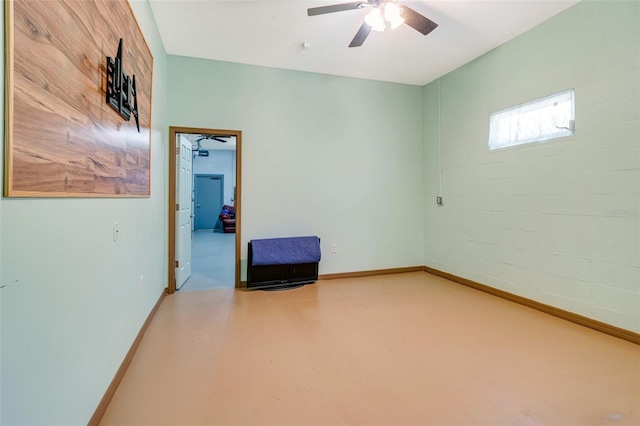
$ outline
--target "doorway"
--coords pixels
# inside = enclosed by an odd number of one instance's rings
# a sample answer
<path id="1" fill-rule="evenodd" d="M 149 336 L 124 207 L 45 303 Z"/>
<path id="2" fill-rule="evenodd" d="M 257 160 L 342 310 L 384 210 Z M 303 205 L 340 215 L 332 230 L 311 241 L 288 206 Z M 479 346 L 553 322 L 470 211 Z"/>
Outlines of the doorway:
<path id="1" fill-rule="evenodd" d="M 233 263 L 229 269 L 233 287 L 240 288 L 241 196 L 241 158 L 242 132 L 237 130 L 206 129 L 202 128 L 170 127 L 170 139 L 175 149 L 175 155 L 171 155 L 169 161 L 169 251 L 168 256 L 169 268 L 167 292 L 171 294 L 175 292 L 177 274 L 180 270 L 180 254 L 185 252 L 180 250 L 187 242 L 181 232 L 177 232 L 176 224 L 180 223 L 180 211 L 185 209 L 180 204 L 180 195 L 184 190 L 184 186 L 179 183 L 185 179 L 182 173 L 177 173 L 181 156 L 179 140 L 186 138 L 192 142 L 193 174 L 191 178 L 192 189 L 189 195 L 191 216 L 190 227 L 193 232 L 203 233 L 199 241 L 216 241 L 216 235 L 222 235 L 221 230 L 217 229 L 219 213 L 223 205 L 233 205 L 235 209 L 235 234 L 224 237 L 226 246 L 224 250 L 236 252 L 230 258 Z M 211 169 L 198 172 L 198 162 L 203 163 L 202 158 L 225 158 L 230 167 L 228 172 L 218 173 Z M 224 143 L 224 149 L 228 150 L 234 144 L 233 156 L 217 153 L 216 142 L 218 147 Z M 197 246 L 194 239 L 195 250 L 203 245 Z"/>

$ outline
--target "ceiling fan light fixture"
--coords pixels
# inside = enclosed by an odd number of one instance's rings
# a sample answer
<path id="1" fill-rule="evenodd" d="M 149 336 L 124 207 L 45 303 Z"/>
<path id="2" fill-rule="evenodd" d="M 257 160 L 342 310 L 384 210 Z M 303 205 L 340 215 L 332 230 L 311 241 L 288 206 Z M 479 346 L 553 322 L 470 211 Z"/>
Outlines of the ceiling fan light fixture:
<path id="1" fill-rule="evenodd" d="M 388 29 L 395 29 L 403 23 L 404 23 L 404 19 L 400 16 L 401 12 L 400 8 L 395 3 L 390 2 L 384 3 L 378 7 L 374 7 L 365 17 L 365 22 L 370 26 L 372 30 L 382 32 Z"/>
<path id="2" fill-rule="evenodd" d="M 426 35 L 433 31 L 439 25 L 406 5 L 398 6 L 399 0 L 360 0 L 347 3 L 316 7 L 307 9 L 307 15 L 312 16 L 357 9 L 365 7 L 371 7 L 370 11 L 365 17 L 363 22 L 349 45 L 349 48 L 360 47 L 364 42 L 372 31 L 377 31 L 382 32 L 388 29 L 393 30 L 397 28 L 404 23 L 420 33 Z"/>
<path id="3" fill-rule="evenodd" d="M 385 22 L 383 14 L 381 12 L 379 7 L 374 7 L 365 17 L 365 22 L 370 26 L 372 30 L 377 31 L 383 32 L 385 29 Z"/>
<path id="4" fill-rule="evenodd" d="M 404 19 L 401 16 L 401 11 L 397 4 L 391 2 L 384 4 L 384 19 L 388 22 L 391 29 L 395 29 L 403 23 L 404 23 Z"/>
<path id="5" fill-rule="evenodd" d="M 392 30 L 397 28 L 402 24 L 404 23 L 404 19 L 400 17 L 398 17 L 393 20 L 389 20 L 389 24 Z"/>

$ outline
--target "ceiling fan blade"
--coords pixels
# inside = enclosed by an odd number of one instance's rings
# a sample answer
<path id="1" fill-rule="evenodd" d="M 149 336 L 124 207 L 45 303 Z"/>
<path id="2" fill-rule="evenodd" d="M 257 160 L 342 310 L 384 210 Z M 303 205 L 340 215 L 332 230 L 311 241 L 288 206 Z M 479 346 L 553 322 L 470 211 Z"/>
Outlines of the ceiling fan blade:
<path id="1" fill-rule="evenodd" d="M 211 138 L 214 140 L 222 143 L 226 143 L 229 141 L 216 136 L 215 136 Z"/>
<path id="2" fill-rule="evenodd" d="M 362 25 L 360 28 L 353 39 L 349 45 L 349 47 L 360 47 L 364 42 L 368 36 L 371 31 L 371 26 L 369 25 L 365 22 L 364 21 Z"/>
<path id="3" fill-rule="evenodd" d="M 361 7 L 366 4 L 366 1 L 357 1 L 348 3 L 331 5 L 319 7 L 311 8 L 307 9 L 308 16 L 313 16 L 317 15 L 330 13 L 350 10 L 357 9 Z"/>
<path id="4" fill-rule="evenodd" d="M 425 17 L 412 9 L 406 6 L 400 6 L 401 12 L 401 17 L 404 18 L 406 24 L 418 31 L 424 35 L 428 34 L 436 28 L 438 24 Z"/>

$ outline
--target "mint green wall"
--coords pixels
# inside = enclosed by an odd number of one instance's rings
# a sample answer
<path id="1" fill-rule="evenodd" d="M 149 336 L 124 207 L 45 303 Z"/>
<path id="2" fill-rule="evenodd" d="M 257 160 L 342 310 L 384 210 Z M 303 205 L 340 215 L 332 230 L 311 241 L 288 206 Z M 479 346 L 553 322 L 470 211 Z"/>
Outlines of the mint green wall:
<path id="1" fill-rule="evenodd" d="M 166 57 L 148 3 L 135 1 L 132 7 L 154 56 L 154 65 L 151 198 L 140 199 L 2 199 L 0 228 L 1 244 L 0 270 L 2 283 L 13 283 L 1 290 L 2 347 L 1 352 L 1 423 L 9 425 L 78 425 L 87 423 L 146 318 L 166 285 L 166 231 L 168 224 L 166 213 L 167 122 L 165 116 Z M 112 241 L 112 225 L 115 220 L 120 223 L 120 240 Z"/>
<path id="2" fill-rule="evenodd" d="M 168 57 L 168 119 L 171 125 L 239 130 L 243 132 L 242 161 L 242 270 L 245 277 L 247 244 L 249 239 L 302 235 L 319 235 L 322 241 L 321 274 L 422 265 L 422 91 L 419 87 L 173 56 Z M 337 242 L 339 252 L 331 254 L 329 245 Z"/>
<path id="3" fill-rule="evenodd" d="M 640 331 L 640 188 L 640 59 L 640 3 L 633 1 L 582 2 L 530 31 L 432 83 L 424 88 L 425 164 L 424 189 L 425 265 L 487 284 L 500 289 L 636 332 Z M 489 113 L 570 88 L 576 88 L 576 135 L 571 137 L 492 152 L 487 149 Z M 435 200 L 438 190 L 438 118 L 440 114 L 444 206 L 436 207 Z M 438 110 L 438 84 L 442 106 Z"/>

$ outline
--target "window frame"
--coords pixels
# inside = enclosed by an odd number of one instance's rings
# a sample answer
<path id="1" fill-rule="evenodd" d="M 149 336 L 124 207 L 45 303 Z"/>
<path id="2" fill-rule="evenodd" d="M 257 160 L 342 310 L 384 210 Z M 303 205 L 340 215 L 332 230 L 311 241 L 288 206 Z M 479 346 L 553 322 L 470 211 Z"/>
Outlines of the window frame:
<path id="1" fill-rule="evenodd" d="M 542 142 L 575 135 L 575 89 L 571 88 L 560 92 L 504 109 L 489 114 L 489 127 L 488 146 L 491 151 L 499 150 L 537 142 Z M 547 123 L 547 133 L 544 129 L 545 122 L 539 118 L 537 130 L 541 131 L 536 135 L 519 138 L 518 134 L 524 126 L 524 121 L 533 119 L 527 115 L 543 114 L 553 103 L 570 103 L 570 108 L 567 126 L 560 126 L 554 122 L 557 131 L 548 132 L 550 128 Z M 553 118 L 547 114 L 546 119 Z M 508 139 L 505 143 L 505 133 Z M 507 127 L 501 127 L 500 124 Z"/>

